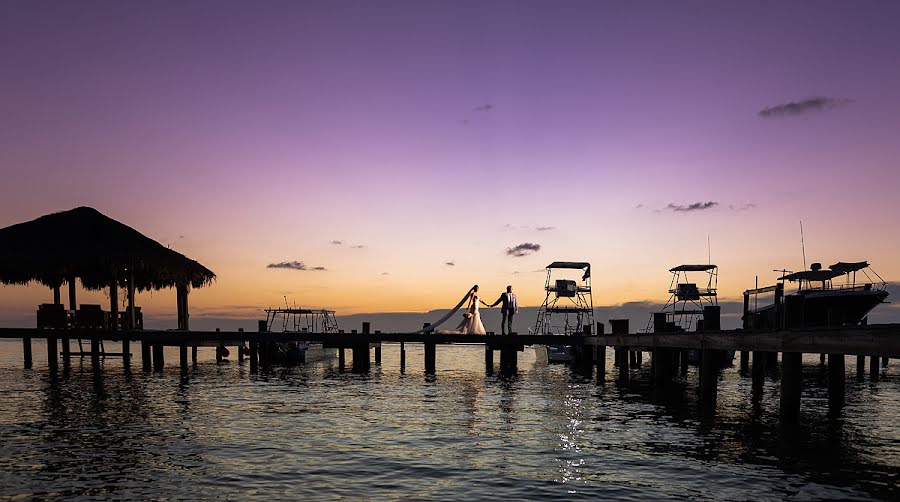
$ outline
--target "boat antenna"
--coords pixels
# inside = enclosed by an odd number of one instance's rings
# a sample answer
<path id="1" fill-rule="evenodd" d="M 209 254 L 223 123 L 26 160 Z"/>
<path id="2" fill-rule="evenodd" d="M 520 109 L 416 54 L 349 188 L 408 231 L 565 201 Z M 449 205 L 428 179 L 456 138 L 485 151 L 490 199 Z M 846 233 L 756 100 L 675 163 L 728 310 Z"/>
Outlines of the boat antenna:
<path id="1" fill-rule="evenodd" d="M 707 237 L 708 251 L 708 265 L 711 265 L 711 256 L 710 237 L 708 233 Z"/>
<path id="2" fill-rule="evenodd" d="M 800 220 L 801 245 L 803 258 L 803 270 L 807 270 L 807 265 L 805 253 L 805 246 L 803 233 L 802 220 Z"/>

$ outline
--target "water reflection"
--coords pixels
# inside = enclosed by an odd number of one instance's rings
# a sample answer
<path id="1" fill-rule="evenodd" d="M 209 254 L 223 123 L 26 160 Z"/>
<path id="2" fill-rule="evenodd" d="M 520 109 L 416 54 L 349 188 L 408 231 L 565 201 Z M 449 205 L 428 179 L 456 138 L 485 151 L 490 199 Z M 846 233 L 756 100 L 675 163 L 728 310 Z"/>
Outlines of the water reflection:
<path id="1" fill-rule="evenodd" d="M 695 368 L 661 392 L 652 389 L 648 365 L 633 370 L 627 386 L 612 385 L 617 370 L 608 371 L 606 386 L 562 367 L 522 363 L 516 376 L 485 375 L 482 354 L 441 348 L 437 377 L 424 376 L 413 352 L 406 375 L 390 364 L 363 375 L 339 371 L 329 361 L 251 375 L 243 365 L 200 363 L 183 379 L 174 365 L 161 374 L 132 373 L 107 365 L 98 374 L 76 364 L 53 380 L 43 372 L 0 367 L 0 381 L 6 391 L 0 397 L 0 429 L 4 438 L 0 452 L 0 496 L 31 494 L 103 497 L 203 498 L 239 496 L 259 499 L 275 493 L 290 498 L 535 498 L 608 497 L 780 498 L 800 494 L 807 497 L 895 496 L 900 453 L 895 412 L 900 401 L 900 384 L 890 371 L 878 383 L 847 381 L 847 404 L 839 415 L 828 415 L 826 388 L 819 386 L 820 367 L 804 366 L 804 392 L 800 426 L 787 429 L 778 420 L 779 383 L 767 378 L 760 399 L 754 400 L 751 382 L 734 368 L 723 372 L 713 421 L 704 420 Z"/>

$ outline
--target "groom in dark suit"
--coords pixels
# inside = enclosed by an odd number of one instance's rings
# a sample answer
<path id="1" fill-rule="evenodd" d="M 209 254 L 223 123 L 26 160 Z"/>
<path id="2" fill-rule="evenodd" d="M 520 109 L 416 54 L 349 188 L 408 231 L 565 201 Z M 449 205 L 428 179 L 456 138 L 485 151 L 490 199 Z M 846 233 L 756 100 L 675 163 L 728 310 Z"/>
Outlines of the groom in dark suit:
<path id="1" fill-rule="evenodd" d="M 512 291 L 512 285 L 506 287 L 506 292 L 501 295 L 491 306 L 492 307 L 502 303 L 501 311 L 502 313 L 501 330 L 501 334 L 512 334 L 513 317 L 518 311 L 518 307 L 516 295 Z"/>

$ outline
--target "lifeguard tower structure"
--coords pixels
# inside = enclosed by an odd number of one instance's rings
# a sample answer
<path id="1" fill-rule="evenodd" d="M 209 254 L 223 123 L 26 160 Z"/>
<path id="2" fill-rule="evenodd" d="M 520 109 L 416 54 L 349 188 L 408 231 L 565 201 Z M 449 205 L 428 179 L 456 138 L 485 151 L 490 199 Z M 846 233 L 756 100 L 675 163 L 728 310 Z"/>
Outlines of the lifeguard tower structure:
<path id="1" fill-rule="evenodd" d="M 545 286 L 545 299 L 538 311 L 534 334 L 549 334 L 570 335 L 590 331 L 594 325 L 594 318 L 591 287 L 591 268 L 589 262 L 554 262 L 546 267 L 547 271 Z M 564 270 L 579 270 L 583 272 L 580 280 L 556 277 Z"/>

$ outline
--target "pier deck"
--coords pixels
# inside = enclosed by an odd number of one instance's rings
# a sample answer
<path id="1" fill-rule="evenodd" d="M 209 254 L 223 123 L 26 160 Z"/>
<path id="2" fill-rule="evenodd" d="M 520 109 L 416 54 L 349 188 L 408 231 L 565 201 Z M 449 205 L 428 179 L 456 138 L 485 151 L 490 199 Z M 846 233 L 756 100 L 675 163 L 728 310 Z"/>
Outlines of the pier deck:
<path id="1" fill-rule="evenodd" d="M 329 346 L 350 348 L 361 343 L 383 343 L 486 344 L 497 347 L 542 345 L 605 346 L 635 350 L 651 350 L 656 348 L 815 353 L 838 353 L 848 355 L 873 355 L 900 358 L 900 323 L 843 328 L 828 328 L 809 330 L 761 331 L 731 330 L 696 333 L 646 333 L 560 336 L 556 335 L 472 335 L 435 333 L 421 334 L 399 333 L 301 333 L 222 331 L 139 330 L 114 332 L 90 330 L 43 330 L 28 328 L 0 328 L 0 338 L 29 338 L 33 339 L 62 338 L 89 340 L 144 342 L 167 346 L 224 344 L 233 345 L 243 342 L 326 342 Z"/>

